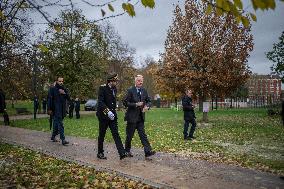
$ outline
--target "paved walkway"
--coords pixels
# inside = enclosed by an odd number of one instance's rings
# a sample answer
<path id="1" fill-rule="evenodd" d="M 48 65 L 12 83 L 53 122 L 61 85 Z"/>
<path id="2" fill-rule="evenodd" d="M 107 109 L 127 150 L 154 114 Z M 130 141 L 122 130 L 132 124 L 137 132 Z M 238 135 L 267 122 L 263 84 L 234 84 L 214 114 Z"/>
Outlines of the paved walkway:
<path id="1" fill-rule="evenodd" d="M 31 114 L 24 114 L 22 115 L 11 115 L 11 116 L 9 115 L 10 122 L 12 120 L 18 120 L 29 119 L 33 119 L 33 116 L 35 115 Z M 93 115 L 91 114 L 95 115 L 96 112 L 94 111 L 80 111 L 80 114 L 83 115 L 91 115 L 89 114 Z M 36 118 L 42 118 L 49 117 L 49 115 L 45 114 L 38 114 L 37 113 Z M 1 122 L 2 120 L 3 122 L 3 117 L 1 113 L 0 115 L 0 124 L 4 124 L 2 123 Z M 75 115 L 75 114 L 75 112 L 73 118 L 77 117 Z M 68 114 L 67 117 L 68 119 Z"/>
<path id="2" fill-rule="evenodd" d="M 103 170 L 111 172 L 115 172 L 120 175 L 136 180 L 140 180 L 155 187 L 162 188 L 216 188 L 220 189 L 235 188 L 243 189 L 250 188 L 284 188 L 284 180 L 279 178 L 279 176 L 271 174 L 229 165 L 215 163 L 178 156 L 174 154 L 164 153 L 159 152 L 151 159 L 145 160 L 142 149 L 133 149 L 134 157 L 121 160 L 120 161 L 114 144 L 105 144 L 107 160 L 100 160 L 96 158 L 96 150 L 97 144 L 95 140 L 83 138 L 67 136 L 66 138 L 71 142 L 69 146 L 64 146 L 59 142 L 56 143 L 50 142 L 50 133 L 6 126 L 0 126 L 0 140 L 5 142 L 22 146 L 34 150 L 62 159 L 79 163 L 80 164 L 91 166 L 99 170 Z"/>

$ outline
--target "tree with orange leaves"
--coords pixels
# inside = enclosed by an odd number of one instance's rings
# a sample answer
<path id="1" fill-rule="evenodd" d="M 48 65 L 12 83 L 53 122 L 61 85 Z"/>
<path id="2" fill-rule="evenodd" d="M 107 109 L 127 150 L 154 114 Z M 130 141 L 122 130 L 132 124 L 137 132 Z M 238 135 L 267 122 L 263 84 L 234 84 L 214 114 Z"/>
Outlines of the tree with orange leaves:
<path id="1" fill-rule="evenodd" d="M 247 60 L 249 53 L 253 48 L 251 29 L 250 25 L 246 27 L 238 23 L 233 15 L 219 16 L 214 12 L 210 14 L 206 13 L 207 5 L 199 1 L 197 2 L 189 0 L 185 0 L 185 9 L 184 13 L 178 5 L 175 9 L 173 22 L 168 31 L 167 38 L 165 42 L 165 52 L 163 56 L 163 61 L 157 70 L 157 81 L 160 86 L 168 85 L 164 90 L 174 89 L 178 92 L 183 92 L 186 88 L 190 88 L 199 96 L 200 102 L 204 101 L 213 94 L 221 96 L 228 95 L 240 86 L 245 83 L 250 74 L 249 68 L 247 64 Z M 202 103 L 199 102 L 201 111 L 202 109 Z"/>

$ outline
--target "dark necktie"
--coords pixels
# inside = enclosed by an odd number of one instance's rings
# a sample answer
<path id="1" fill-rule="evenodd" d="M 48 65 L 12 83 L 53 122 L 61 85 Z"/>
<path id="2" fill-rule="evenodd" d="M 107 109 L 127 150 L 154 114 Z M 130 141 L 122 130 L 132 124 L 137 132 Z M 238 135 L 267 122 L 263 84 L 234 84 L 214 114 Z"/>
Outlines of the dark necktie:
<path id="1" fill-rule="evenodd" d="M 116 89 L 112 88 L 112 92 L 114 97 L 115 97 L 115 90 Z"/>
<path id="2" fill-rule="evenodd" d="M 141 89 L 139 87 L 138 91 L 138 95 L 140 103 L 142 101 L 141 94 Z"/>

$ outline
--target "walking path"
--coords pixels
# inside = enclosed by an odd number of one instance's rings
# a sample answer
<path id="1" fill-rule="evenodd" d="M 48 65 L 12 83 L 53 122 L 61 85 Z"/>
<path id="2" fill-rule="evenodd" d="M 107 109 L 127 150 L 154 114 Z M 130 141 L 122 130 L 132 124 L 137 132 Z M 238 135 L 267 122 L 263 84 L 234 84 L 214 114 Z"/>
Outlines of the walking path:
<path id="1" fill-rule="evenodd" d="M 14 144 L 47 154 L 57 158 L 79 163 L 80 164 L 91 166 L 98 170 L 102 170 L 110 172 L 115 172 L 120 175 L 136 180 L 140 180 L 145 183 L 160 188 L 216 188 L 220 189 L 235 188 L 243 189 L 250 188 L 284 188 L 284 180 L 276 175 L 243 168 L 229 165 L 215 163 L 194 159 L 187 157 L 183 157 L 172 154 L 159 152 L 151 159 L 145 160 L 143 150 L 141 149 L 133 149 L 134 157 L 120 160 L 114 144 L 105 143 L 105 149 L 108 160 L 100 160 L 96 158 L 96 153 L 97 141 L 88 139 L 68 136 L 66 137 L 70 142 L 69 146 L 64 146 L 59 142 L 55 143 L 50 141 L 50 133 L 6 126 L 0 126 L 0 140 L 4 142 Z"/>
<path id="2" fill-rule="evenodd" d="M 33 116 L 33 114 L 26 114 L 24 115 L 13 115 L 9 116 L 10 121 L 13 120 L 18 120 L 29 119 L 33 119 L 34 114 Z M 96 112 L 94 111 L 80 111 L 80 114 L 83 115 L 88 115 L 93 114 L 94 116 Z M 37 113 L 36 118 L 42 118 L 49 117 L 49 115 L 45 114 L 38 114 Z M 3 121 L 3 117 L 1 113 L 0 116 L 0 124 L 2 124 L 1 121 Z M 75 119 L 75 113 L 73 118 Z"/>

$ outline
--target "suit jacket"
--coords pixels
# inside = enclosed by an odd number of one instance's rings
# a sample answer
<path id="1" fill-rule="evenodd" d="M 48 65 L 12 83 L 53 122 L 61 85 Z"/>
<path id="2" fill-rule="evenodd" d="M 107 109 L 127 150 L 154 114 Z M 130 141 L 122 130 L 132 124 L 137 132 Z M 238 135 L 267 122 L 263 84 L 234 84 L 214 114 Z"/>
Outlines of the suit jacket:
<path id="1" fill-rule="evenodd" d="M 109 85 L 105 84 L 99 87 L 98 98 L 98 105 L 96 114 L 99 120 L 101 121 L 106 120 L 110 120 L 107 115 L 108 111 L 111 111 L 115 116 L 115 120 L 117 119 L 116 106 L 116 95 L 117 91 L 116 87 L 110 88 Z"/>
<path id="2" fill-rule="evenodd" d="M 192 99 L 190 97 L 186 96 L 185 95 L 182 99 L 182 103 L 184 114 L 184 120 L 191 120 L 195 119 L 195 114 L 194 109 L 192 103 Z"/>
<path id="3" fill-rule="evenodd" d="M 5 95 L 3 91 L 0 90 L 0 113 L 3 113 L 4 111 L 4 109 L 6 109 Z"/>
<path id="4" fill-rule="evenodd" d="M 142 112 L 143 107 L 136 107 L 136 103 L 139 102 L 140 102 L 140 100 L 138 96 L 137 90 L 135 86 L 133 86 L 127 90 L 127 93 L 124 98 L 123 101 L 124 106 L 128 109 L 127 110 L 125 114 L 125 121 L 133 123 L 137 123 L 135 122 L 139 121 L 139 116 L 142 116 L 143 121 L 145 121 L 145 112 Z M 147 89 L 141 88 L 141 102 L 142 102 L 149 107 L 151 106 L 151 100 L 146 90 Z"/>
<path id="5" fill-rule="evenodd" d="M 66 100 L 70 100 L 70 97 L 67 90 L 62 86 L 59 86 L 57 83 L 55 86 L 50 88 L 48 94 L 48 99 L 47 106 L 48 104 L 47 110 L 51 110 L 53 112 L 53 116 L 63 119 L 66 115 Z M 59 89 L 63 89 L 64 90 L 66 94 L 61 94 L 59 93 Z"/>

